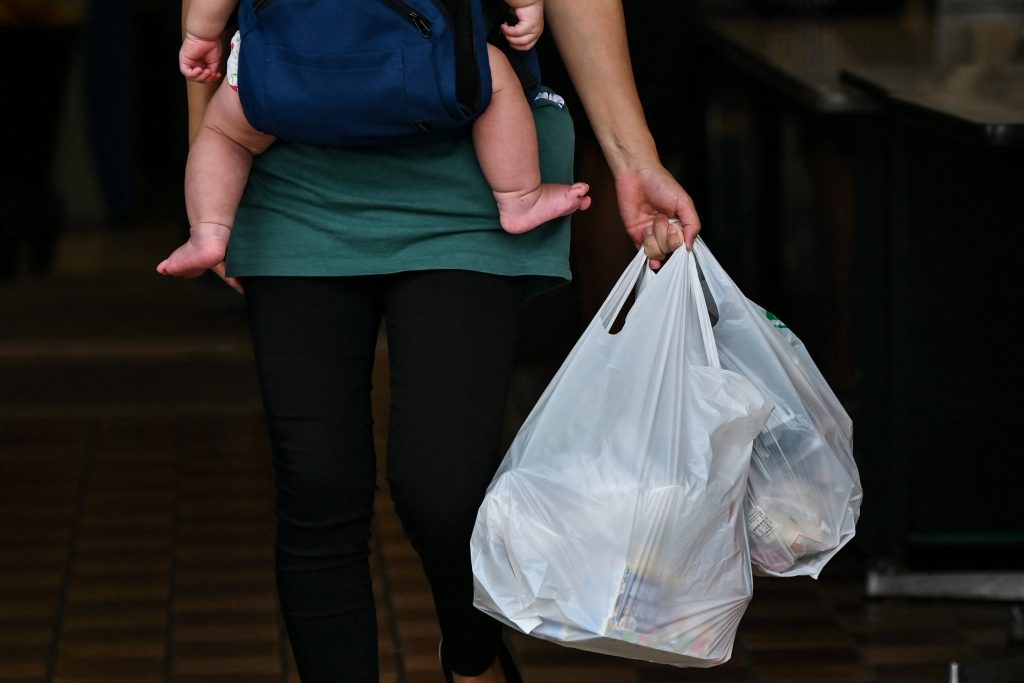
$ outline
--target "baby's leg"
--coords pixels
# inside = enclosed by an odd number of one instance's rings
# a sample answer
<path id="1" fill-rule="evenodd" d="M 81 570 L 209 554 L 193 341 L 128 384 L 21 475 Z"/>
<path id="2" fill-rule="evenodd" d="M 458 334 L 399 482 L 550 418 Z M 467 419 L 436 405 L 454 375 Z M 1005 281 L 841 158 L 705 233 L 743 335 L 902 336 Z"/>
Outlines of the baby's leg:
<path id="1" fill-rule="evenodd" d="M 254 155 L 262 153 L 275 139 L 253 128 L 245 118 L 238 95 L 225 80 L 211 99 L 200 128 L 189 151 L 185 174 L 185 200 L 190 229 L 190 239 L 156 267 L 159 273 L 183 277 L 196 277 L 224 261 L 227 243 L 239 203 L 247 181 Z"/>
<path id="2" fill-rule="evenodd" d="M 510 233 L 523 233 L 551 219 L 590 207 L 591 199 L 585 195 L 590 188 L 586 183 L 564 184 L 541 184 L 537 137 L 530 106 L 523 94 L 522 87 L 506 57 L 498 48 L 488 45 L 493 91 L 491 103 L 473 125 L 473 139 L 478 160 L 498 204 L 501 226 Z"/>

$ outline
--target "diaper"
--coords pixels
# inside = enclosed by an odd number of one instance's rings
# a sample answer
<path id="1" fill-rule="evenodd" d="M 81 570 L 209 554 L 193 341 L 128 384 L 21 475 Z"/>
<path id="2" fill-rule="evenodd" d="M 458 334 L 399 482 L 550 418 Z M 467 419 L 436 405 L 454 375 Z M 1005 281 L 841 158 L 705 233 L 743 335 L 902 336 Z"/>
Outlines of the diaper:
<path id="1" fill-rule="evenodd" d="M 236 31 L 232 37 L 230 43 L 230 50 L 226 66 L 226 79 L 231 88 L 236 91 L 238 90 L 238 69 L 240 45 L 241 41 L 240 36 L 240 32 Z"/>

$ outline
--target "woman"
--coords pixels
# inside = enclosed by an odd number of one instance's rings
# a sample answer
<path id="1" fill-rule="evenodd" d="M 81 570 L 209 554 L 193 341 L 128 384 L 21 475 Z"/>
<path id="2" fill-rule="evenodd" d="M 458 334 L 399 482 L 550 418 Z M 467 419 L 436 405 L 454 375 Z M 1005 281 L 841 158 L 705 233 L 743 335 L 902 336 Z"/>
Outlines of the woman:
<path id="1" fill-rule="evenodd" d="M 556 221 L 520 236 L 503 232 L 468 138 L 393 149 L 328 150 L 278 143 L 255 164 L 230 243 L 227 262 L 213 269 L 231 284 L 244 288 L 275 463 L 278 523 L 276 563 L 279 597 L 300 674 L 304 682 L 377 681 L 377 634 L 367 558 L 375 479 L 369 394 L 372 363 L 380 320 L 386 323 L 392 386 L 387 476 L 397 512 L 430 581 L 443 636 L 442 659 L 446 675 L 455 682 L 518 680 L 503 647 L 500 624 L 473 608 L 469 540 L 478 506 L 502 455 L 498 450 L 508 379 L 512 369 L 519 309 L 525 296 L 568 278 L 568 220 Z M 547 0 L 547 21 L 615 177 L 622 218 L 631 237 L 656 263 L 681 245 L 691 246 L 700 226 L 690 198 L 661 165 L 636 95 L 629 61 L 620 0 Z M 569 182 L 572 174 L 572 124 L 557 98 L 545 97 L 533 103 L 546 182 Z M 194 132 L 210 90 L 190 83 L 190 122 Z"/>

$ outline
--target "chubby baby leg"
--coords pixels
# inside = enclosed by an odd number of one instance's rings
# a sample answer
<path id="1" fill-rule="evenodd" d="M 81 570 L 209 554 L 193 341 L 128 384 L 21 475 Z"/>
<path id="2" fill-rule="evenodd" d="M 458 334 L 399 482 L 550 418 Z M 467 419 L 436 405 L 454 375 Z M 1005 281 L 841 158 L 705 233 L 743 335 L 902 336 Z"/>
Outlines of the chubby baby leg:
<path id="1" fill-rule="evenodd" d="M 262 153 L 275 139 L 253 128 L 245 118 L 238 95 L 225 81 L 213 96 L 189 152 L 185 175 L 185 203 L 190 226 L 190 239 L 158 265 L 156 270 L 162 274 L 183 277 L 196 277 L 209 269 L 219 267 L 223 261 L 238 205 L 246 184 L 254 155 Z"/>
<path id="2" fill-rule="evenodd" d="M 589 187 L 586 183 L 554 184 L 541 182 L 537 137 L 530 105 L 524 96 L 520 82 L 504 54 L 489 44 L 488 53 L 491 68 L 493 93 L 490 105 L 473 125 L 473 138 L 477 157 L 497 203 L 502 227 L 509 233 L 523 233 L 557 217 L 590 207 Z"/>

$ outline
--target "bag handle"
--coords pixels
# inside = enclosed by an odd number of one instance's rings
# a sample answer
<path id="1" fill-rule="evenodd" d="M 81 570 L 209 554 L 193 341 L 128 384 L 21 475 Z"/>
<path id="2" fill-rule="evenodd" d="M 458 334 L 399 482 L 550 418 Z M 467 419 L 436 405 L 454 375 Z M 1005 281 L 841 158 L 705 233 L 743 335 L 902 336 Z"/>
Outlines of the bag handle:
<path id="1" fill-rule="evenodd" d="M 691 295 L 696 305 L 703 339 L 709 365 L 717 369 L 721 367 L 718 351 L 710 319 L 710 314 L 700 281 L 695 253 L 691 250 L 686 250 L 688 265 Z"/>
<path id="2" fill-rule="evenodd" d="M 609 332 L 629 296 L 646 277 L 658 277 L 653 273 L 648 273 L 649 262 L 642 248 L 626 268 L 597 313 L 605 332 Z M 717 369 L 721 367 L 708 308 L 700 281 L 695 253 L 691 250 L 684 250 L 685 255 L 677 255 L 676 260 L 685 259 L 687 263 L 671 265 L 671 268 L 686 267 L 690 293 L 696 306 L 708 365 Z M 663 267 L 661 273 L 673 263 L 671 258 Z"/>
<path id="3" fill-rule="evenodd" d="M 641 248 L 620 277 L 598 312 L 597 316 L 601 321 L 605 331 L 609 333 L 616 318 L 640 279 L 645 274 L 643 269 L 648 268 L 648 259 Z"/>

